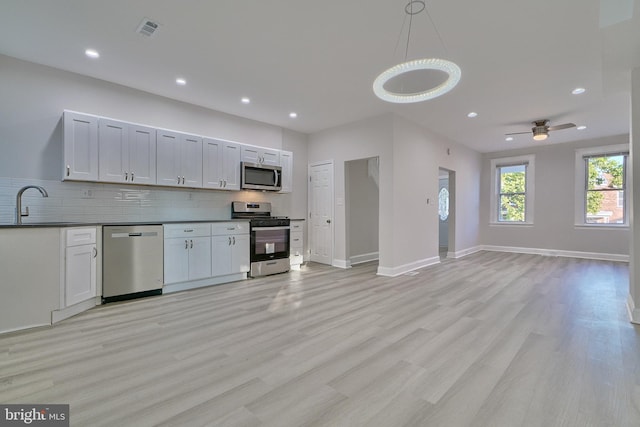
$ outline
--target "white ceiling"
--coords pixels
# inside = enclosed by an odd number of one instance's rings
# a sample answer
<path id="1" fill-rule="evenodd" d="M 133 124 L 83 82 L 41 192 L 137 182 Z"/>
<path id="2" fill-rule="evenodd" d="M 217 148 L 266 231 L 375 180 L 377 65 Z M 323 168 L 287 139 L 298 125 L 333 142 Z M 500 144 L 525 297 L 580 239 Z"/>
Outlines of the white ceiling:
<path id="1" fill-rule="evenodd" d="M 504 133 L 530 130 L 532 119 L 551 119 L 551 125 L 569 122 L 587 126 L 586 130 L 571 129 L 552 132 L 546 144 L 629 133 L 630 69 L 640 66 L 640 15 L 637 0 L 542 0 L 530 1 L 496 0 L 472 1 L 434 0 L 426 3 L 432 22 L 425 13 L 414 15 L 407 59 L 439 57 L 455 61 L 462 69 L 462 80 L 454 90 L 439 98 L 418 104 L 395 105 L 379 100 L 372 92 L 372 82 L 379 73 L 405 59 L 408 21 L 404 9 L 408 0 L 209 0 L 2 0 L 0 7 L 0 53 L 132 87 L 182 101 L 308 133 L 393 111 L 457 142 L 483 152 L 528 146 L 533 143 L 530 135 L 521 135 L 511 142 L 505 142 Z M 136 28 L 145 16 L 162 24 L 152 39 L 136 33 Z M 101 59 L 91 60 L 83 55 L 86 48 L 98 49 Z M 570 93 L 578 85 L 588 90 L 578 97 Z M 189 82 L 183 88 L 174 84 L 178 75 Z M 239 101 L 244 95 L 253 100 L 248 106 Z M 470 110 L 479 113 L 473 120 L 465 117 Z M 298 112 L 298 119 L 289 119 L 289 111 Z"/>

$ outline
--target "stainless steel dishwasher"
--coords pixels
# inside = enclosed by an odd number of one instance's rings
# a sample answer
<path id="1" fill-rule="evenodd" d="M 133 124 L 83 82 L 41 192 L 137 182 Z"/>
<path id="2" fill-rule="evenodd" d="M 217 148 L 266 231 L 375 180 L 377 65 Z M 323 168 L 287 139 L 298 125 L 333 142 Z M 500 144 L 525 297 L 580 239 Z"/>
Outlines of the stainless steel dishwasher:
<path id="1" fill-rule="evenodd" d="M 134 225 L 130 226 L 103 226 L 103 291 L 102 295 L 104 303 L 152 295 L 158 295 L 162 293 L 163 279 L 163 227 L 159 225 Z"/>

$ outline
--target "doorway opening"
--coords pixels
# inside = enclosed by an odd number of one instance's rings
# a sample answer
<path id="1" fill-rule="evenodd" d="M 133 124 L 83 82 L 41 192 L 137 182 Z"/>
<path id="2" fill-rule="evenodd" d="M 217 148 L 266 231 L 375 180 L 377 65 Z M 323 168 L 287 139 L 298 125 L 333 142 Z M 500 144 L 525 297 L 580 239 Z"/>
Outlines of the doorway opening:
<path id="1" fill-rule="evenodd" d="M 347 262 L 352 265 L 379 260 L 379 157 L 369 157 L 345 162 L 345 207 L 347 232 L 346 247 Z"/>
<path id="2" fill-rule="evenodd" d="M 455 172 L 444 168 L 439 169 L 438 203 L 439 241 L 438 239 L 439 251 L 439 255 L 441 260 L 451 257 L 455 252 L 455 208 L 454 204 L 455 184 Z"/>

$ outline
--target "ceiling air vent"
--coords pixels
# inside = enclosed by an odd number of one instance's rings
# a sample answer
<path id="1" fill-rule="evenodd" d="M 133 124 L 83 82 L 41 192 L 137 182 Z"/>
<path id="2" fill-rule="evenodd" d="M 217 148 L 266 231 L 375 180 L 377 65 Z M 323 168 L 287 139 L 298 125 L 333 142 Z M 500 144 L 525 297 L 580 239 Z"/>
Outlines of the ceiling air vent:
<path id="1" fill-rule="evenodd" d="M 156 31 L 159 27 L 159 24 L 147 18 L 144 18 L 138 27 L 137 30 L 138 33 L 143 35 L 149 37 L 153 36 Z"/>

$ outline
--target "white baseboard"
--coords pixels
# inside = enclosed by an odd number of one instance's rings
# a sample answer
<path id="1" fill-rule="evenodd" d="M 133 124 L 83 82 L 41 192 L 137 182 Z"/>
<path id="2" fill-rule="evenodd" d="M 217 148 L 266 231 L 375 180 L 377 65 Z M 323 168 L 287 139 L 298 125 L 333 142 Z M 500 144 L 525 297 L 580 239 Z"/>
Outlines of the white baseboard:
<path id="1" fill-rule="evenodd" d="M 76 304 L 75 305 L 58 310 L 51 311 L 51 323 L 54 324 L 60 321 L 71 317 L 81 313 L 101 304 L 101 300 L 99 296 Z"/>
<path id="2" fill-rule="evenodd" d="M 460 251 L 450 252 L 447 253 L 447 257 L 455 259 L 464 257 L 480 251 L 483 250 L 483 246 L 477 246 L 473 247 L 461 250 Z"/>
<path id="3" fill-rule="evenodd" d="M 436 264 L 440 263 L 440 259 L 438 255 L 437 257 L 428 258 L 416 261 L 396 267 L 378 267 L 377 271 L 377 275 L 385 276 L 390 277 L 395 277 L 408 272 Z"/>
<path id="4" fill-rule="evenodd" d="M 634 301 L 631 295 L 629 294 L 627 299 L 627 303 L 626 305 L 628 313 L 631 323 L 638 324 L 640 324 L 640 309 L 636 308 L 635 305 Z"/>
<path id="5" fill-rule="evenodd" d="M 335 259 L 332 262 L 332 266 L 335 267 L 345 269 L 351 268 L 351 260 Z"/>
<path id="6" fill-rule="evenodd" d="M 629 262 L 629 256 L 621 254 L 614 254 L 574 251 L 536 248 L 513 247 L 509 246 L 482 245 L 481 250 L 501 252 L 521 253 L 548 256 L 553 256 L 577 258 L 623 262 Z"/>
<path id="7" fill-rule="evenodd" d="M 379 259 L 379 252 L 371 252 L 373 253 L 369 253 L 352 256 L 350 259 L 350 264 L 353 265 L 373 261 L 375 261 Z"/>

